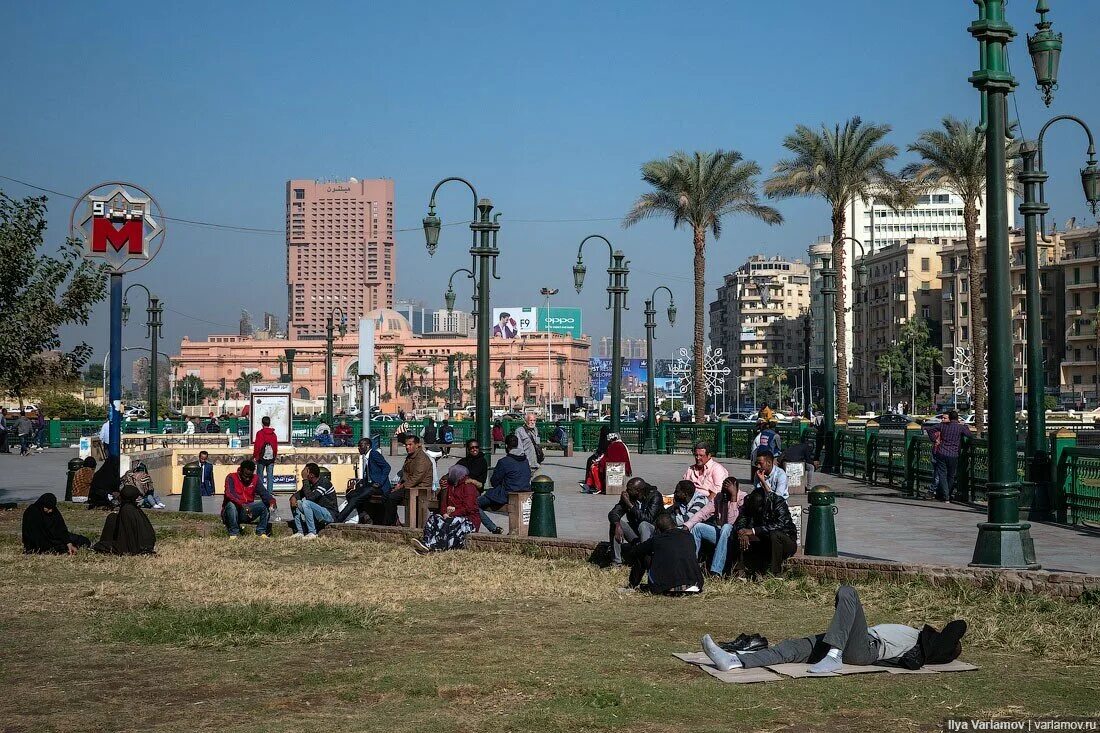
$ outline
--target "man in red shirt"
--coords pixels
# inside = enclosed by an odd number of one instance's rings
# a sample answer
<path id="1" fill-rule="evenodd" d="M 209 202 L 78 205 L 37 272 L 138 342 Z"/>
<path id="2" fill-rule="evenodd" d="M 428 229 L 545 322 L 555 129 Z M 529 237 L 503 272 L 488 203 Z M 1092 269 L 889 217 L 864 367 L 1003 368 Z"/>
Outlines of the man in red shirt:
<path id="1" fill-rule="evenodd" d="M 254 524 L 257 537 L 269 537 L 269 507 L 275 507 L 274 497 L 261 486 L 255 473 L 255 463 L 247 458 L 239 466 L 236 472 L 228 475 L 225 482 L 222 511 L 222 518 L 231 539 L 236 539 L 240 534 L 240 524 Z"/>
<path id="2" fill-rule="evenodd" d="M 352 426 L 348 425 L 346 419 L 341 419 L 340 423 L 336 426 L 333 432 L 336 447 L 351 447 L 353 432 Z"/>
<path id="3" fill-rule="evenodd" d="M 265 415 L 262 419 L 262 427 L 255 435 L 253 450 L 253 459 L 258 467 L 260 476 L 265 479 L 266 489 L 269 494 L 273 493 L 274 464 L 278 453 L 278 438 L 276 432 L 271 426 L 271 418 Z"/>

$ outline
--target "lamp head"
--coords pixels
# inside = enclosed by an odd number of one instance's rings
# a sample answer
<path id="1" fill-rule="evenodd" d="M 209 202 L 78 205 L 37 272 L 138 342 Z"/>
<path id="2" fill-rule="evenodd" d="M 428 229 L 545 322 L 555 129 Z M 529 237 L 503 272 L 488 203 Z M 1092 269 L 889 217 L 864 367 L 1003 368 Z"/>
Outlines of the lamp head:
<path id="1" fill-rule="evenodd" d="M 1057 78 L 1062 46 L 1062 34 L 1051 31 L 1051 23 L 1045 18 L 1050 9 L 1047 0 L 1037 0 L 1036 11 L 1041 19 L 1036 25 L 1036 34 L 1027 36 L 1028 48 L 1032 61 L 1037 87 L 1042 91 L 1045 104 L 1049 107 L 1053 97 L 1053 93 L 1057 88 Z"/>
<path id="2" fill-rule="evenodd" d="M 1081 179 L 1085 197 L 1095 217 L 1098 204 L 1100 204 L 1100 170 L 1094 158 L 1089 160 L 1088 164 L 1081 171 Z"/>
<path id="3" fill-rule="evenodd" d="M 339 333 L 341 337 L 346 336 L 347 332 L 347 322 L 346 317 L 342 317 L 339 326 Z"/>
<path id="4" fill-rule="evenodd" d="M 868 275 L 868 268 L 866 264 L 861 264 L 856 267 L 855 278 L 855 284 L 858 289 L 862 289 L 867 281 Z"/>
<path id="5" fill-rule="evenodd" d="M 423 227 L 425 235 L 426 245 L 430 257 L 433 255 L 438 245 L 441 227 L 441 222 L 434 212 L 434 206 L 430 206 L 428 215 L 423 220 Z"/>
<path id="6" fill-rule="evenodd" d="M 677 312 L 677 308 L 674 302 L 670 302 L 667 312 L 668 320 L 670 325 L 674 325 Z"/>
<path id="7" fill-rule="evenodd" d="M 456 299 L 456 294 L 452 286 L 449 285 L 448 289 L 445 294 L 444 298 L 447 310 L 449 316 L 453 311 Z"/>
<path id="8" fill-rule="evenodd" d="M 581 259 L 578 256 L 578 261 L 573 267 L 573 272 L 575 288 L 578 294 L 582 291 L 586 268 Z"/>
<path id="9" fill-rule="evenodd" d="M 122 306 L 121 312 L 122 316 L 122 324 L 127 324 L 131 309 L 127 301 L 124 299 Z"/>

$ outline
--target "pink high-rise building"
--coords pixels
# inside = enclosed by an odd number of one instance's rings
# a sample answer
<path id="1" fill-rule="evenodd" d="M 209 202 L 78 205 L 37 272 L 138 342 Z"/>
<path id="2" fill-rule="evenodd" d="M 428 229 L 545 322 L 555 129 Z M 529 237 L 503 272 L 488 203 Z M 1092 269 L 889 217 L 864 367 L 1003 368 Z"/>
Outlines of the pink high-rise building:
<path id="1" fill-rule="evenodd" d="M 338 305 L 347 316 L 349 330 L 356 330 L 360 317 L 375 308 L 393 308 L 396 260 L 394 232 L 394 182 L 388 179 L 360 180 L 351 178 L 347 181 L 325 182 L 309 180 L 291 180 L 286 183 L 286 226 L 288 305 L 288 337 L 292 339 L 324 337 L 326 319 Z"/>

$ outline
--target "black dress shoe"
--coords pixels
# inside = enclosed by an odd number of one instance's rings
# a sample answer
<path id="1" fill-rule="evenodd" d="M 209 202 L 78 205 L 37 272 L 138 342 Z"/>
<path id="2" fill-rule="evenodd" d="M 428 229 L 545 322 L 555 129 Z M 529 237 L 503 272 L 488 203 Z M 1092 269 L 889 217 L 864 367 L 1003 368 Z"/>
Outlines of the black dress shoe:
<path id="1" fill-rule="evenodd" d="M 753 652 L 767 649 L 769 644 L 767 638 L 758 635 L 754 635 L 747 641 L 746 641 L 738 651 L 747 652 Z"/>
<path id="2" fill-rule="evenodd" d="M 737 638 L 732 641 L 721 643 L 718 646 L 725 651 L 732 653 L 741 650 L 741 645 L 745 643 L 750 639 L 749 635 L 742 633 Z"/>

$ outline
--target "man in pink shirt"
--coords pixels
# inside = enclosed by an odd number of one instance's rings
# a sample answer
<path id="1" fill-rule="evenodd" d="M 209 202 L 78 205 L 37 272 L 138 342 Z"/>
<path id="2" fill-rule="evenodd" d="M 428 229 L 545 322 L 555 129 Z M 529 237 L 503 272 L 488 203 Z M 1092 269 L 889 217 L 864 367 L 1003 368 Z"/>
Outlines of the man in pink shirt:
<path id="1" fill-rule="evenodd" d="M 729 471 L 713 458 L 710 445 L 702 441 L 694 446 L 693 453 L 696 462 L 686 470 L 683 479 L 691 482 L 695 487 L 697 492 L 705 492 L 709 499 L 714 499 L 721 489 L 723 483 L 729 475 Z"/>

